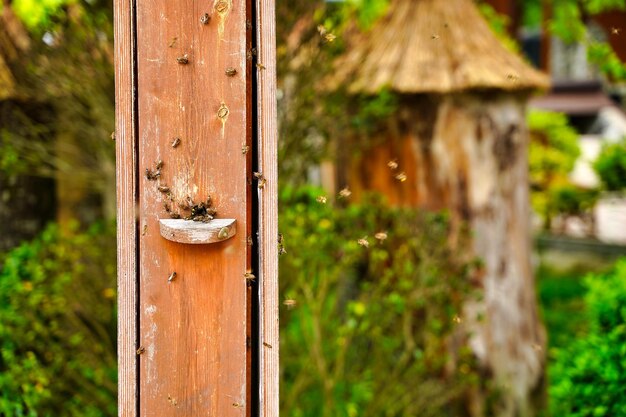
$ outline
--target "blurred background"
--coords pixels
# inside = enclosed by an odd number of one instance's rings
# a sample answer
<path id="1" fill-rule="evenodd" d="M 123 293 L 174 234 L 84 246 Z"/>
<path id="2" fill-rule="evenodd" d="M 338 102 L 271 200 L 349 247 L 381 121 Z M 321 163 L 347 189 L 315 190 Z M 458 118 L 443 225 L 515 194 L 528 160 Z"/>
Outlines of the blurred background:
<path id="1" fill-rule="evenodd" d="M 281 414 L 294 417 L 415 416 L 626 416 L 626 102 L 626 0 L 281 0 L 277 2 L 281 266 Z M 116 416 L 116 331 L 114 94 L 111 2 L 98 0 L 4 0 L 0 8 L 0 416 Z"/>

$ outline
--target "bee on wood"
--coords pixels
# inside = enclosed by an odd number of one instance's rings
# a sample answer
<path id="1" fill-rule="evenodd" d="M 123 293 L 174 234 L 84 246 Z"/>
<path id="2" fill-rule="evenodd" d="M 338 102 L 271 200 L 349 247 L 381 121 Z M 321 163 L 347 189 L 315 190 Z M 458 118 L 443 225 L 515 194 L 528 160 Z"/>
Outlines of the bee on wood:
<path id="1" fill-rule="evenodd" d="M 147 168 L 146 167 L 145 173 L 146 179 L 152 181 L 156 180 L 159 178 L 161 174 L 159 170 L 153 171 Z"/>
<path id="2" fill-rule="evenodd" d="M 244 273 L 244 277 L 249 287 L 256 280 L 256 276 L 253 274 L 251 270 L 249 270 Z"/>
<path id="3" fill-rule="evenodd" d="M 395 170 L 399 167 L 398 166 L 397 160 L 390 160 L 387 164 L 387 165 L 391 170 Z"/>
<path id="4" fill-rule="evenodd" d="M 253 240 L 252 236 L 248 236 L 246 240 L 247 245 L 249 246 L 253 246 Z"/>
<path id="5" fill-rule="evenodd" d="M 141 346 L 137 349 L 136 354 L 139 355 L 140 355 L 144 353 L 145 352 L 145 348 L 142 346 Z"/>
<path id="6" fill-rule="evenodd" d="M 259 189 L 263 189 L 266 183 L 266 179 L 264 177 L 262 173 L 258 172 L 254 172 L 253 175 L 256 180 L 257 178 L 258 183 L 258 187 Z"/>
<path id="7" fill-rule="evenodd" d="M 258 63 L 256 64 L 257 68 L 258 68 L 262 70 L 266 69 L 266 68 L 262 63 Z"/>
<path id="8" fill-rule="evenodd" d="M 264 346 L 271 349 L 273 348 L 272 345 L 266 342 L 263 342 L 263 346 Z"/>
<path id="9" fill-rule="evenodd" d="M 225 70 L 225 74 L 230 77 L 234 77 L 237 73 L 237 71 L 236 69 L 232 67 L 229 67 Z"/>
<path id="10" fill-rule="evenodd" d="M 170 192 L 170 188 L 168 186 L 164 185 L 160 185 L 159 187 L 158 185 L 158 190 L 162 193 L 168 193 Z"/>
<path id="11" fill-rule="evenodd" d="M 252 48 L 248 50 L 247 54 L 247 58 L 248 60 L 252 60 L 257 54 L 257 50 L 256 48 Z"/>
<path id="12" fill-rule="evenodd" d="M 177 273 L 175 272 L 176 271 L 172 272 L 168 278 L 168 282 L 170 282 L 170 283 L 177 277 Z"/>
<path id="13" fill-rule="evenodd" d="M 189 63 L 189 59 L 188 54 L 185 54 L 176 58 L 177 62 L 182 65 L 185 65 Z"/>
<path id="14" fill-rule="evenodd" d="M 201 24 L 206 25 L 209 23 L 210 19 L 210 17 L 208 13 L 204 13 L 200 19 Z"/>
<path id="15" fill-rule="evenodd" d="M 172 144 L 171 142 L 171 147 L 174 148 L 178 147 L 181 142 L 181 141 L 180 137 L 175 137 L 173 140 Z"/>
<path id="16" fill-rule="evenodd" d="M 401 172 L 395 176 L 396 177 L 394 178 L 400 182 L 405 182 L 407 179 L 407 175 L 403 172 Z"/>
<path id="17" fill-rule="evenodd" d="M 242 154 L 247 154 L 248 150 L 249 152 L 250 147 L 247 145 L 243 144 L 241 150 L 242 150 Z"/>
<path id="18" fill-rule="evenodd" d="M 178 38 L 177 37 L 173 37 L 175 38 L 172 38 L 171 43 L 170 41 L 169 47 L 172 48 L 174 47 L 176 43 Z"/>
<path id="19" fill-rule="evenodd" d="M 164 166 L 164 162 L 160 159 L 156 161 L 156 165 L 155 166 L 156 170 L 162 170 L 160 169 Z"/>

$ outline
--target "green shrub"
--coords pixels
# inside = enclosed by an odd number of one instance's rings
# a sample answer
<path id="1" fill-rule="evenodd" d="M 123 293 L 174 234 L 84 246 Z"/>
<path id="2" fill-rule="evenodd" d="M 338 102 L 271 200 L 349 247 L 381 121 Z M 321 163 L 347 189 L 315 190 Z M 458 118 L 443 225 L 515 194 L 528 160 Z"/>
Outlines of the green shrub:
<path id="1" fill-rule="evenodd" d="M 113 227 L 95 226 L 85 233 L 65 235 L 55 226 L 50 226 L 40 237 L 13 250 L 2 259 L 3 266 L 0 270 L 0 416 L 52 417 L 61 416 L 101 417 L 116 415 L 116 345 L 115 236 Z"/>
<path id="2" fill-rule="evenodd" d="M 610 191 L 621 191 L 626 189 L 626 138 L 617 143 L 608 144 L 604 145 L 597 159 L 594 164 L 594 167 L 606 189 Z"/>
<path id="3" fill-rule="evenodd" d="M 529 159 L 529 171 L 531 191 L 531 201 L 533 209 L 542 216 L 545 222 L 544 227 L 549 230 L 552 217 L 560 213 L 560 202 L 554 200 L 558 198 L 561 190 L 573 190 L 568 178 L 580 153 L 578 142 L 578 133 L 569 125 L 566 115 L 559 113 L 540 111 L 531 111 L 528 116 L 528 121 L 530 132 Z"/>
<path id="4" fill-rule="evenodd" d="M 454 415 L 469 387 L 476 379 L 468 349 L 461 347 L 455 357 L 458 372 L 454 375 L 445 370 L 450 363 L 450 339 L 461 314 L 461 307 L 468 294 L 470 266 L 449 244 L 450 228 L 445 215 L 420 213 L 414 210 L 389 208 L 374 197 L 360 204 L 338 205 L 316 201 L 316 190 L 286 190 L 280 199 L 283 206 L 280 221 L 288 253 L 281 257 L 281 295 L 290 301 L 281 311 L 281 408 L 284 415 L 296 417 L 353 416 L 435 416 Z"/>
<path id="5" fill-rule="evenodd" d="M 617 263 L 614 269 L 606 275 L 591 275 L 585 281 L 589 291 L 585 298 L 591 328 L 588 335 L 555 353 L 556 360 L 551 370 L 552 385 L 550 389 L 552 416 L 585 417 L 626 417 L 626 330 L 626 258 Z"/>

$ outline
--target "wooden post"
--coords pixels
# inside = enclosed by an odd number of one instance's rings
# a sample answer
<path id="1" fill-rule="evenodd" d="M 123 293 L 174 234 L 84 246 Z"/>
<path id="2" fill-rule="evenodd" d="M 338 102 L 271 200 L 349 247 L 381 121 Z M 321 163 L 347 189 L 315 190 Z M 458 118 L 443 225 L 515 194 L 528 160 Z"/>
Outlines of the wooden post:
<path id="1" fill-rule="evenodd" d="M 118 203 L 119 371 L 119 416 L 278 416 L 277 192 L 275 74 L 274 0 L 215 0 L 176 2 L 165 0 L 115 0 L 117 186 Z M 195 220 L 167 220 L 179 217 Z"/>

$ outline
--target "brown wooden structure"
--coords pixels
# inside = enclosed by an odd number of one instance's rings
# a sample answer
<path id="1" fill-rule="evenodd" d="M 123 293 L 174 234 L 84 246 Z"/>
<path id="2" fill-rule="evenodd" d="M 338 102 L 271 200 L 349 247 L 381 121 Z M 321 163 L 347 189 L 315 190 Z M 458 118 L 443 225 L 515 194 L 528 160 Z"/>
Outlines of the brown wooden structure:
<path id="1" fill-rule="evenodd" d="M 353 94 L 375 94 L 385 87 L 398 95 L 398 109 L 385 123 L 382 131 L 368 138 L 358 137 L 340 145 L 339 188 L 349 186 L 357 199 L 366 189 L 384 193 L 392 204 L 449 210 L 455 224 L 468 223 L 473 229 L 473 252 L 485 262 L 477 284 L 483 296 L 481 301 L 467 303 L 464 322 L 474 353 L 487 372 L 492 373 L 502 394 L 501 416 L 532 416 L 531 394 L 542 381 L 545 335 L 538 316 L 531 261 L 530 211 L 528 189 L 526 102 L 532 90 L 548 88 L 547 77 L 533 69 L 499 42 L 470 0 L 394 0 L 388 14 L 370 32 L 355 37 L 337 66 L 336 84 L 342 84 Z M 473 415 L 484 415 L 483 402 L 478 394 L 473 406 Z"/>
<path id="2" fill-rule="evenodd" d="M 276 171 L 274 0 L 210 0 L 202 3 L 190 2 L 115 0 L 117 186 L 118 198 L 119 352 L 119 416 L 277 416 L 278 336 Z M 159 220 L 181 216 L 207 215 L 206 207 L 216 207 L 217 218 L 236 220 L 236 230 L 215 233 L 201 245 L 163 237 Z M 188 220 L 190 228 L 207 226 L 202 222 Z"/>

